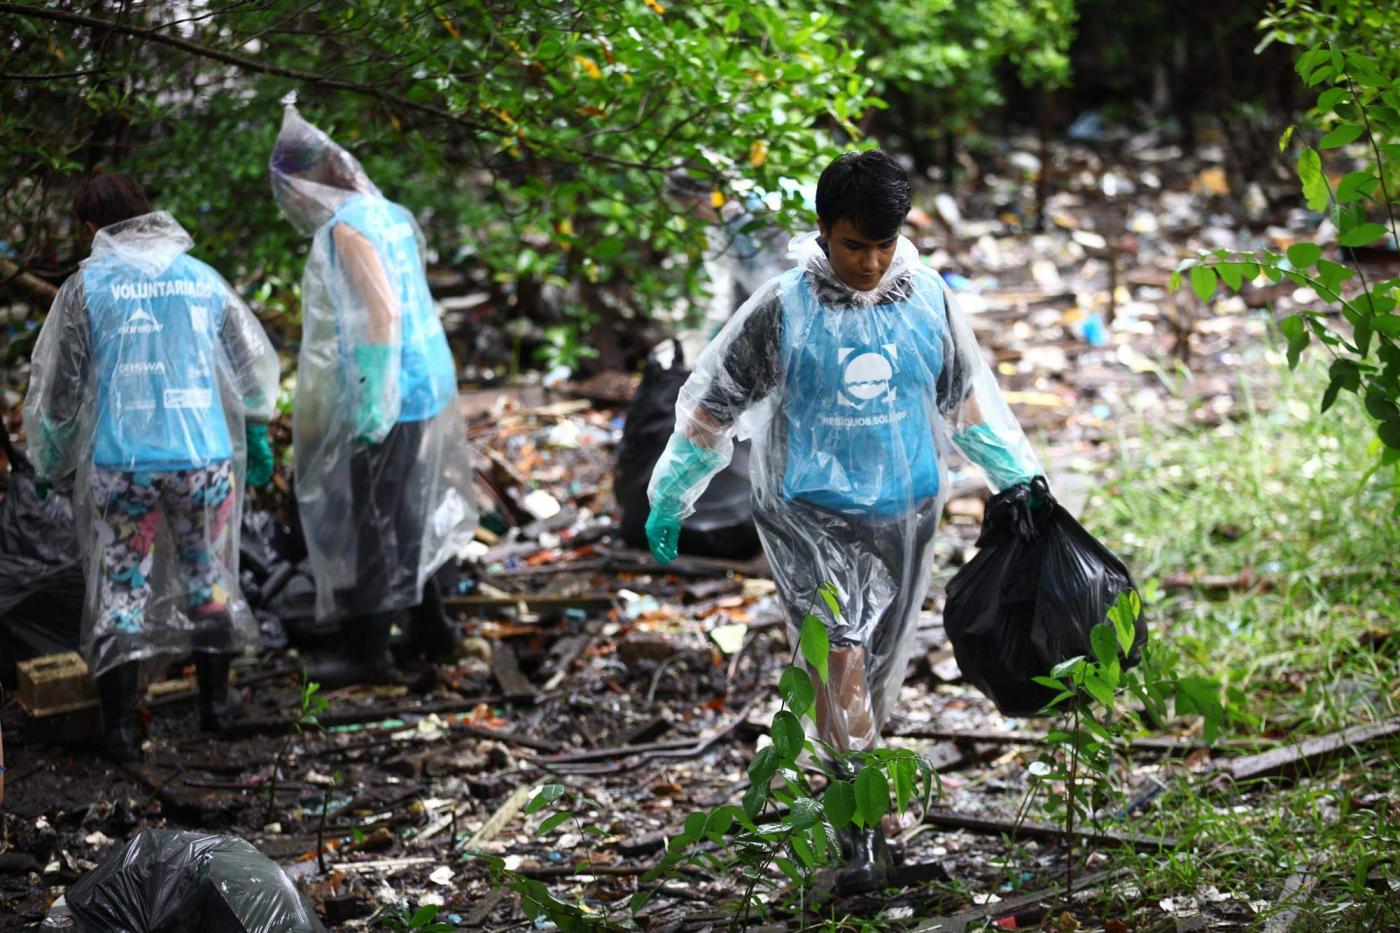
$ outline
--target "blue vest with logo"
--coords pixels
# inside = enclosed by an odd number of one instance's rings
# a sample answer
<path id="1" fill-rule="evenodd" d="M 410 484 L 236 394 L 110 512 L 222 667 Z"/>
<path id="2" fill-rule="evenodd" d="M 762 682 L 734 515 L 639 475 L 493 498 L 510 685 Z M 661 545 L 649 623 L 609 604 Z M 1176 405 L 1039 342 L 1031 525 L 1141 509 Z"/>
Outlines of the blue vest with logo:
<path id="1" fill-rule="evenodd" d="M 912 299 L 868 307 L 825 307 L 817 301 L 802 269 L 786 272 L 782 286 L 784 379 L 782 407 L 786 422 L 787 447 L 782 496 L 838 512 L 885 516 L 897 515 L 939 492 L 939 472 L 933 433 L 936 384 L 943 365 L 944 312 L 941 290 L 926 276 L 915 275 L 915 292 Z"/>
<path id="2" fill-rule="evenodd" d="M 161 273 L 152 274 L 113 255 L 98 256 L 82 267 L 97 391 L 94 463 L 103 468 L 130 471 L 164 471 L 188 469 L 231 458 L 232 446 L 216 378 L 222 352 L 219 335 L 225 311 L 223 280 L 205 264 L 182 253 Z"/>
<path id="3" fill-rule="evenodd" d="M 382 198 L 360 195 L 346 200 L 338 209 L 331 223 L 347 223 L 371 242 L 398 297 L 401 310 L 400 414 L 398 420 L 403 422 L 424 420 L 435 416 L 456 394 L 456 370 L 446 338 L 432 301 L 410 216 L 404 208 Z M 332 258 L 334 262 L 334 243 L 331 239 Z"/>

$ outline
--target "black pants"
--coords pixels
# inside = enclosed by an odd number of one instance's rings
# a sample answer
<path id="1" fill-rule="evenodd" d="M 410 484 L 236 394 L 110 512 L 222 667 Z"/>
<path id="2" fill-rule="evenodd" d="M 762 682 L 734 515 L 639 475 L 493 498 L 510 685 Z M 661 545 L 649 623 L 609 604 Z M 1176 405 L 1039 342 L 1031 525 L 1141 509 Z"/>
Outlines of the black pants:
<path id="1" fill-rule="evenodd" d="M 431 420 L 396 423 L 379 445 L 357 442 L 351 458 L 352 498 L 356 528 L 356 585 L 337 594 L 337 602 L 352 617 L 391 615 L 408 609 L 410 643 L 431 655 L 451 650 L 452 631 L 439 590 L 442 571 L 424 582 L 421 601 L 403 596 L 416 592 L 425 522 L 431 504 L 425 501 L 434 485 L 426 475 L 421 446 Z M 363 607 L 376 607 L 376 611 L 367 613 Z"/>

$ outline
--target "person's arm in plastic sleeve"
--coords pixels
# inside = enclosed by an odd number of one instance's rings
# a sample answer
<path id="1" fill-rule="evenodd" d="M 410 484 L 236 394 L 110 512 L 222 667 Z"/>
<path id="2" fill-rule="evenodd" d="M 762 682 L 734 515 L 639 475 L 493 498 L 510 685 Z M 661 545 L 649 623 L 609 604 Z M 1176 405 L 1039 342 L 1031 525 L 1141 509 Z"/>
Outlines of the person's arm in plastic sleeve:
<path id="1" fill-rule="evenodd" d="M 274 469 L 274 459 L 268 432 L 268 423 L 274 415 L 280 372 L 278 357 L 259 321 L 238 295 L 225 283 L 225 309 L 220 331 L 220 339 L 232 370 L 233 381 L 240 394 L 245 421 L 245 434 L 247 445 L 247 485 L 262 486 L 271 480 Z"/>
<path id="2" fill-rule="evenodd" d="M 781 318 L 775 290 L 765 287 L 739 310 L 701 354 L 692 373 L 680 392 L 676 407 L 676 428 L 654 469 L 647 491 L 651 508 L 645 530 L 654 556 L 663 564 L 676 558 L 682 518 L 690 514 L 712 478 L 728 464 L 733 454 L 733 437 L 738 416 L 770 392 L 776 383 L 778 334 L 776 321 Z"/>
<path id="3" fill-rule="evenodd" d="M 348 224 L 339 223 L 332 230 L 336 249 L 352 289 L 358 298 L 357 309 L 342 309 L 342 319 L 361 311 L 364 317 L 345 329 L 351 341 L 354 370 L 357 374 L 354 417 L 355 434 L 358 439 L 373 444 L 381 442 L 398 419 L 400 401 L 398 384 L 401 351 L 400 310 L 396 291 L 372 243 Z"/>
<path id="4" fill-rule="evenodd" d="M 77 456 L 80 448 L 79 421 L 90 378 L 90 338 L 83 281 L 81 273 L 71 276 L 60 289 L 46 318 L 33 352 L 30 382 L 23 408 L 25 429 L 37 480 L 46 493 L 48 486 L 61 482 L 77 469 Z"/>
<path id="5" fill-rule="evenodd" d="M 1031 480 L 1042 472 L 1036 455 L 1003 397 L 994 375 L 983 356 L 970 324 L 959 308 L 950 289 L 941 281 L 953 351 L 945 361 L 945 379 L 940 380 L 940 407 L 948 420 L 952 441 L 963 454 L 983 471 L 991 487 L 997 492 Z"/>

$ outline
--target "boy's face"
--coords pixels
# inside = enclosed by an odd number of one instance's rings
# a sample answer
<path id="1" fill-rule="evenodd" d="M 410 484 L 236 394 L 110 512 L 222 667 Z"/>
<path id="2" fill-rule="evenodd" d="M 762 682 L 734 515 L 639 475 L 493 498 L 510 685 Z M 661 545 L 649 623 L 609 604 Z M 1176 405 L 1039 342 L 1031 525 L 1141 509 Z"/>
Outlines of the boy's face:
<path id="1" fill-rule="evenodd" d="M 862 234 L 848 218 L 840 218 L 829 229 L 823 221 L 818 221 L 821 235 L 828 245 L 828 257 L 833 270 L 842 283 L 857 291 L 868 291 L 877 285 L 892 261 L 898 241 L 898 234 L 882 239 L 873 239 Z"/>

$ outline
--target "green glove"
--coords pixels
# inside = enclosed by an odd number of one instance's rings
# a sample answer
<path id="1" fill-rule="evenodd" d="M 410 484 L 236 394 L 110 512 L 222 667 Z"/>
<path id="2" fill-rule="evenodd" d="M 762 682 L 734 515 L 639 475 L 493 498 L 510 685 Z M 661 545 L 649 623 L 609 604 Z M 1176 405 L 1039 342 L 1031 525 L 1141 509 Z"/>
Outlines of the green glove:
<path id="1" fill-rule="evenodd" d="M 373 444 L 380 443 L 388 433 L 396 420 L 396 413 L 384 411 L 383 404 L 394 346 L 386 344 L 357 345 L 354 349 L 354 361 L 360 377 L 356 399 L 354 418 L 355 435 L 358 440 Z"/>
<path id="2" fill-rule="evenodd" d="M 51 480 L 61 478 L 61 474 L 67 472 L 62 468 L 72 456 L 72 447 L 77 431 L 76 420 L 61 424 L 52 423 L 46 416 L 40 419 L 40 442 L 34 465 L 38 477 Z"/>
<path id="3" fill-rule="evenodd" d="M 687 496 L 698 486 L 704 483 L 725 464 L 724 456 L 709 448 L 698 445 L 685 436 L 675 434 L 654 469 L 650 490 L 651 510 L 645 529 L 652 554 L 659 563 L 667 563 L 677 557 L 680 528 Z"/>
<path id="4" fill-rule="evenodd" d="M 263 486 L 271 480 L 274 470 L 274 458 L 268 434 L 268 427 L 266 423 L 249 421 L 246 425 L 247 455 L 246 481 L 248 486 Z"/>
<path id="5" fill-rule="evenodd" d="M 1036 474 L 1030 469 L 1021 464 L 1003 439 L 987 424 L 979 423 L 954 434 L 953 440 L 966 456 L 984 471 L 993 486 L 1000 491 L 1021 483 L 1029 482 Z"/>

